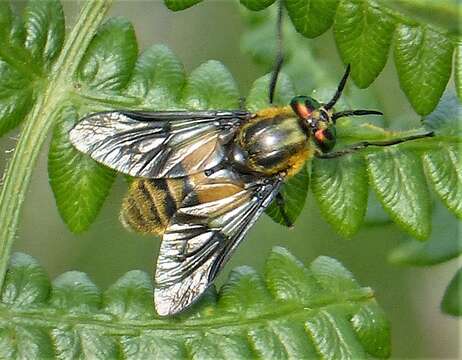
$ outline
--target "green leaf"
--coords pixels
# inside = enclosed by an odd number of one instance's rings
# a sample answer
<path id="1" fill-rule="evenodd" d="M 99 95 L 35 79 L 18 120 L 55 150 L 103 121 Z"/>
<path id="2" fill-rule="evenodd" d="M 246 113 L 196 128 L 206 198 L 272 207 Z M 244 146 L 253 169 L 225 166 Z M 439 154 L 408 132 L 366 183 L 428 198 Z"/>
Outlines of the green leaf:
<path id="1" fill-rule="evenodd" d="M 275 247 L 268 257 L 265 269 L 265 274 L 267 281 L 267 286 L 273 297 L 282 301 L 290 303 L 296 303 L 301 299 L 308 299 L 314 296 L 317 292 L 321 291 L 322 288 L 312 273 L 297 259 L 289 253 L 287 249 L 280 247 Z"/>
<path id="2" fill-rule="evenodd" d="M 191 109 L 197 110 L 212 109 L 235 109 L 239 108 L 239 92 L 236 84 L 231 74 L 221 62 L 211 60 L 201 65 L 190 74 L 184 92 L 183 102 Z"/>
<path id="3" fill-rule="evenodd" d="M 126 20 L 122 18 L 112 18 L 100 27 L 89 46 L 79 66 L 77 79 L 78 83 L 78 88 L 82 87 L 81 91 L 84 92 L 93 90 L 98 92 L 105 91 L 115 91 L 123 89 L 129 82 L 137 56 L 138 50 L 135 33 L 132 25 Z"/>
<path id="4" fill-rule="evenodd" d="M 427 176 L 434 190 L 447 207 L 458 217 L 462 219 L 462 173 L 460 151 L 454 146 L 441 144 L 441 149 L 426 153 L 424 159 L 424 165 Z"/>
<path id="5" fill-rule="evenodd" d="M 360 289 L 358 282 L 354 278 L 351 272 L 344 268 L 337 260 L 322 256 L 316 259 L 310 266 L 310 268 L 319 283 L 324 287 L 329 289 L 332 294 L 340 293 L 349 289 Z"/>
<path id="6" fill-rule="evenodd" d="M 120 342 L 123 349 L 123 353 L 126 359 L 185 359 L 190 356 L 186 349 L 186 347 L 178 343 L 177 339 L 170 338 L 169 333 L 162 336 L 161 331 L 145 331 L 141 336 L 122 336 Z"/>
<path id="7" fill-rule="evenodd" d="M 101 301 L 101 295 L 99 290 L 93 282 L 88 277 L 85 273 L 74 271 L 69 271 L 57 277 L 53 282 L 53 286 L 50 298 L 50 305 L 58 310 L 74 313 L 90 313 L 95 311 L 99 308 Z"/>
<path id="8" fill-rule="evenodd" d="M 142 99 L 143 103 L 140 107 L 157 110 L 176 108 L 180 98 L 185 81 L 185 75 L 183 65 L 170 49 L 162 45 L 154 45 L 143 52 L 136 62 L 129 88 L 132 95 Z"/>
<path id="9" fill-rule="evenodd" d="M 384 67 L 386 63 L 393 34 L 395 25 L 392 19 L 387 13 L 382 11 L 378 5 L 371 1 L 367 0 L 353 0 L 351 1 L 342 1 L 338 7 L 334 25 L 334 31 L 336 42 L 344 63 L 351 64 L 352 69 L 351 74 L 352 78 L 359 87 L 364 88 L 368 87 L 380 73 Z"/>
<path id="10" fill-rule="evenodd" d="M 220 290 L 219 295 L 220 299 L 218 303 L 220 310 L 237 315 L 244 315 L 252 316 L 262 311 L 264 304 L 271 301 L 271 296 L 265 285 L 263 279 L 259 276 L 255 270 L 247 266 L 242 266 L 235 269 L 231 272 L 227 281 Z M 241 297 L 244 293 L 248 295 L 245 297 Z"/>
<path id="11" fill-rule="evenodd" d="M 0 36 L 2 40 L 6 44 L 12 41 L 18 40 L 18 32 L 13 29 L 18 29 L 19 24 L 18 19 L 13 13 L 9 2 L 3 1 L 5 2 L 0 3 Z M 20 40 L 24 40 L 22 36 L 19 36 Z M 20 32 L 23 32 L 22 26 Z"/>
<path id="12" fill-rule="evenodd" d="M 389 261 L 396 264 L 418 266 L 426 266 L 440 264 L 455 258 L 462 253 L 462 244 L 459 234 L 460 222 L 453 218 L 447 216 L 447 211 L 439 204 L 434 211 L 432 225 L 432 233 L 430 237 L 427 241 L 423 242 L 410 239 L 392 250 L 388 257 Z"/>
<path id="13" fill-rule="evenodd" d="M 78 233 L 85 231 L 93 223 L 109 193 L 116 176 L 115 172 L 97 163 L 86 155 L 76 150 L 69 142 L 68 133 L 78 121 L 79 117 L 75 108 L 67 105 L 60 113 L 60 120 L 54 130 L 48 157 L 48 171 L 50 184 L 54 194 L 59 213 L 71 231 Z"/>
<path id="14" fill-rule="evenodd" d="M 453 48 L 452 42 L 448 37 L 441 34 L 426 26 L 415 26 L 403 24 L 397 27 L 394 50 L 396 66 L 402 88 L 417 113 L 423 115 L 427 115 L 435 108 L 445 89 L 451 74 L 451 67 Z"/>
<path id="15" fill-rule="evenodd" d="M 2 293 L 2 303 L 12 306 L 27 307 L 33 307 L 46 301 L 49 295 L 50 289 L 49 279 L 43 268 L 38 263 L 35 259 L 28 255 L 21 253 L 14 253 L 11 258 L 11 266 L 16 271 L 7 273 Z"/>
<path id="16" fill-rule="evenodd" d="M 24 118 L 30 110 L 33 104 L 34 90 L 31 83 L 26 74 L 23 73 L 6 62 L 1 60 L 1 52 L 0 55 L 0 136 L 17 126 Z"/>
<path id="17" fill-rule="evenodd" d="M 171 10 L 174 11 L 178 11 L 186 9 L 196 4 L 201 2 L 203 0 L 164 0 L 165 5 Z"/>
<path id="18" fill-rule="evenodd" d="M 53 345 L 55 349 L 55 357 L 62 359 L 72 359 L 76 358 L 93 359 L 113 359 L 120 358 L 117 343 L 111 338 L 102 334 L 96 329 L 92 329 L 86 328 L 81 330 L 77 330 L 71 327 L 61 327 L 52 330 L 51 336 Z"/>
<path id="19" fill-rule="evenodd" d="M 441 304 L 441 308 L 445 313 L 456 316 L 462 316 L 462 268 L 457 271 L 457 272 L 451 281 L 446 290 Z"/>
<path id="20" fill-rule="evenodd" d="M 297 302 L 301 299 L 310 299 L 322 289 L 331 288 L 332 292 L 326 297 L 335 296 L 334 293 L 341 293 L 347 289 L 359 289 L 359 286 L 350 273 L 334 260 L 324 257 L 319 258 L 311 265 L 311 271 L 306 268 L 286 250 L 278 247 L 273 250 L 268 259 L 266 269 L 267 285 L 273 296 L 288 304 Z M 383 312 L 375 303 L 363 307 L 352 317 L 351 322 L 355 328 L 356 334 L 360 341 L 362 348 L 366 347 L 369 354 L 381 358 L 388 358 L 390 349 L 388 345 L 390 328 Z M 339 356 L 337 351 L 344 348 L 346 353 L 352 351 L 341 344 L 346 340 L 339 338 L 331 323 L 337 321 L 331 317 L 329 323 L 323 323 L 324 318 L 317 319 L 321 326 L 313 325 L 314 321 L 308 321 L 308 327 L 317 341 L 311 344 L 301 343 L 296 343 L 306 358 L 342 358 L 348 355 Z M 349 326 L 342 322 L 337 322 L 337 326 Z M 357 348 L 358 356 L 365 350 Z M 303 334 L 305 330 L 301 328 L 296 330 Z M 321 354 L 316 350 L 320 348 L 324 349 Z M 328 312 L 323 314 L 327 317 L 332 314 Z M 336 340 L 340 341 L 334 344 Z"/>
<path id="21" fill-rule="evenodd" d="M 7 359 L 48 359 L 52 358 L 54 352 L 48 336 L 44 329 L 40 329 L 25 325 L 21 326 L 16 326 L 5 322 L 0 325 L 0 358 Z"/>
<path id="22" fill-rule="evenodd" d="M 150 279 L 145 272 L 134 270 L 127 273 L 114 284 L 108 288 L 104 294 L 103 301 L 105 311 L 116 316 L 122 320 L 144 320 L 150 318 L 154 315 L 153 298 L 153 290 Z"/>
<path id="23" fill-rule="evenodd" d="M 384 339 L 390 339 L 390 327 L 385 313 L 377 303 L 372 303 L 367 306 L 365 306 L 357 313 L 354 316 L 351 320 L 358 337 L 364 348 L 368 353 L 378 358 L 384 359 L 390 357 L 390 349 L 387 343 Z"/>
<path id="24" fill-rule="evenodd" d="M 264 9 L 273 4 L 276 0 L 240 0 L 240 3 L 245 6 L 249 9 L 255 11 L 259 11 Z"/>
<path id="25" fill-rule="evenodd" d="M 462 41 L 459 41 L 456 47 L 455 58 L 455 82 L 457 94 L 460 101 L 462 101 Z"/>
<path id="26" fill-rule="evenodd" d="M 387 0 L 379 0 L 380 4 L 384 6 L 403 13 L 407 16 L 410 16 L 423 23 L 428 23 L 454 33 L 460 33 L 460 19 L 462 15 L 462 11 L 459 0 L 395 0 L 391 1 Z"/>
<path id="27" fill-rule="evenodd" d="M 151 288 L 146 274 L 136 271 L 126 274 L 102 295 L 85 274 L 74 272 L 64 273 L 53 282 L 51 294 L 34 306 L 0 302 L 0 318 L 9 320 L 0 322 L 0 357 L 36 356 L 40 358 L 124 358 L 128 359 L 151 358 L 221 358 L 246 359 L 255 357 L 274 358 L 338 358 L 341 353 L 343 358 L 388 357 L 390 350 L 390 338 L 389 325 L 369 288 L 362 288 L 347 270 L 335 260 L 325 257 L 317 258 L 308 268 L 282 248 L 274 248 L 267 261 L 263 278 L 250 267 L 241 267 L 231 272 L 230 277 L 218 294 L 209 291 L 208 298 L 194 306 L 197 316 L 190 311 L 184 315 L 172 318 L 155 318 L 149 308 L 148 296 L 152 304 Z M 20 261 L 12 262 L 9 270 L 11 286 L 21 292 L 29 290 L 22 286 L 24 277 L 28 279 L 31 288 L 49 288 L 50 284 L 35 276 L 37 272 L 35 260 L 25 255 L 15 255 Z M 15 298 L 27 297 L 20 293 Z M 1 299 L 10 298 L 3 293 Z"/>
<path id="28" fill-rule="evenodd" d="M 8 1 L 1 1 L 0 6 L 0 41 L 2 45 L 0 51 L 0 136 L 17 126 L 29 112 L 35 100 L 35 91 L 40 91 L 42 87 L 41 78 L 61 51 L 64 35 L 64 20 L 62 8 L 59 1 L 45 1 L 35 0 L 29 2 L 26 8 L 23 20 L 19 19 L 12 11 Z"/>
<path id="29" fill-rule="evenodd" d="M 358 312 L 347 322 L 345 318 L 335 319 L 340 309 L 333 308 L 328 311 L 324 312 L 317 318 L 307 322 L 306 326 L 315 339 L 316 347 L 324 357 L 333 359 L 340 358 L 366 358 L 365 347 L 369 348 L 369 354 L 375 356 L 380 356 L 389 357 L 389 350 L 387 343 L 389 340 L 389 330 L 387 322 L 383 316 L 383 312 L 376 314 L 377 306 L 372 306 L 365 309 L 364 307 Z M 319 284 L 325 288 L 329 288 L 332 295 L 342 293 L 348 289 L 360 289 L 358 284 L 350 272 L 343 267 L 340 263 L 333 259 L 325 257 L 320 257 L 312 263 L 310 267 Z M 355 331 L 360 331 L 355 334 L 349 331 L 342 334 L 338 329 L 345 329 L 355 320 L 357 321 L 366 320 L 366 322 L 361 324 L 353 322 Z M 364 313 L 369 311 L 373 313 L 374 320 L 370 316 L 364 316 Z M 376 330 L 380 329 L 380 335 L 370 330 Z M 377 321 L 378 326 L 374 329 L 374 321 Z M 378 347 L 371 346 L 371 343 L 375 343 Z"/>
<path id="30" fill-rule="evenodd" d="M 451 62 L 454 38 L 451 26 L 441 29 L 437 23 L 422 16 L 422 9 L 434 8 L 438 17 L 457 19 L 461 10 L 451 3 L 447 6 L 429 2 L 424 6 L 413 0 L 400 0 L 399 2 L 410 2 L 417 10 L 405 11 L 403 6 L 398 6 L 396 11 L 395 2 L 382 0 L 285 0 L 285 4 L 293 24 L 297 31 L 308 37 L 316 37 L 328 30 L 333 22 L 335 37 L 340 54 L 344 62 L 352 64 L 352 78 L 359 87 L 364 88 L 370 85 L 380 73 L 386 63 L 390 45 L 394 35 L 395 63 L 400 79 L 401 86 L 418 114 L 427 114 L 433 110 L 441 96 L 451 72 Z M 267 65 L 269 61 L 273 61 L 275 44 L 267 34 L 274 34 L 275 16 L 266 16 L 272 23 L 264 22 L 261 16 L 249 23 L 251 32 L 244 32 L 242 47 L 253 55 L 258 62 Z M 304 44 L 296 39 L 288 29 L 284 29 L 284 47 L 286 54 L 286 70 L 291 74 L 292 58 L 304 58 L 312 56 L 306 54 Z M 321 76 L 322 69 L 318 69 L 314 76 L 327 79 L 328 75 Z M 432 13 L 427 10 L 427 15 L 433 17 Z M 271 53 L 273 58 L 267 59 Z"/>
<path id="31" fill-rule="evenodd" d="M 25 47 L 30 53 L 34 62 L 45 71 L 50 70 L 50 67 L 59 54 L 63 45 L 65 30 L 63 10 L 58 0 L 29 0 L 26 7 L 24 15 L 25 41 Z"/>
<path id="32" fill-rule="evenodd" d="M 295 175 L 287 180 L 282 186 L 280 192 L 284 200 L 284 211 L 292 224 L 295 224 L 305 205 L 306 199 L 309 190 L 310 176 L 306 165 Z M 275 199 L 266 210 L 266 214 L 270 216 L 274 221 L 282 225 L 287 226 L 286 221 L 283 216 L 280 208 Z"/>
<path id="33" fill-rule="evenodd" d="M 268 74 L 255 80 L 249 93 L 246 99 L 246 107 L 248 111 L 255 112 L 270 107 L 269 98 L 269 83 L 271 74 Z M 295 90 L 292 82 L 285 73 L 280 73 L 278 79 L 278 83 L 275 90 L 274 104 L 286 106 L 295 95 Z"/>
<path id="34" fill-rule="evenodd" d="M 312 38 L 319 36 L 329 29 L 332 25 L 335 12 L 339 0 L 287 0 L 285 3 L 289 16 L 297 31 L 307 37 Z"/>
<path id="35" fill-rule="evenodd" d="M 368 188 L 366 166 L 363 158 L 357 155 L 353 155 L 338 159 L 330 159 L 326 160 L 318 159 L 313 160 L 312 179 L 312 190 L 320 208 L 322 214 L 333 227 L 341 234 L 349 238 L 358 231 L 363 221 L 366 212 L 368 195 Z"/>
<path id="36" fill-rule="evenodd" d="M 460 153 L 460 145 L 457 141 L 462 134 L 461 130 L 462 118 L 462 106 L 455 94 L 449 93 L 442 98 L 442 100 L 435 111 L 423 119 L 424 126 L 428 129 L 443 137 L 457 140 L 452 143 L 445 142 L 444 138 L 431 150 L 424 153 L 423 162 L 427 177 L 433 189 L 447 208 L 451 210 L 457 217 L 462 218 L 462 171 Z"/>
<path id="37" fill-rule="evenodd" d="M 420 159 L 416 154 L 410 151 L 400 150 L 398 146 L 397 148 L 386 148 L 379 152 L 367 156 L 367 163 L 370 182 L 384 208 L 389 214 L 392 219 L 413 236 L 422 240 L 428 237 L 431 229 L 430 224 L 430 200 Z"/>

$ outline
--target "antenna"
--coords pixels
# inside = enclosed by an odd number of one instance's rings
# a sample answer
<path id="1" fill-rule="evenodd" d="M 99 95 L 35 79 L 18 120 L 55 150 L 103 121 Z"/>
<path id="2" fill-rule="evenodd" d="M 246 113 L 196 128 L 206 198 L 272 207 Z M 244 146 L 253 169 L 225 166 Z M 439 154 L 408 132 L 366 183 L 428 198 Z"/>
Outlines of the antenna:
<path id="1" fill-rule="evenodd" d="M 323 107 L 327 110 L 331 109 L 335 104 L 338 100 L 342 94 L 343 91 L 347 80 L 349 76 L 351 67 L 350 64 L 348 64 L 345 72 L 339 84 L 336 92 L 333 98 Z"/>

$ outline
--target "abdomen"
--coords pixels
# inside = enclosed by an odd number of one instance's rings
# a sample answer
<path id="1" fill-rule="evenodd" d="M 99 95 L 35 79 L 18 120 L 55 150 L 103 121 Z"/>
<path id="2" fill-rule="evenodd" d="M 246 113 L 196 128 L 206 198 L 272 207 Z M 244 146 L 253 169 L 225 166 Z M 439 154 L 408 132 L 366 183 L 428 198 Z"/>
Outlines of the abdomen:
<path id="1" fill-rule="evenodd" d="M 200 181 L 206 176 L 202 173 L 191 176 L 173 179 L 135 179 L 131 184 L 127 194 L 123 202 L 120 218 L 123 225 L 129 229 L 141 233 L 155 235 L 162 235 L 168 225 L 171 218 L 182 203 L 185 197 L 195 186 Z"/>

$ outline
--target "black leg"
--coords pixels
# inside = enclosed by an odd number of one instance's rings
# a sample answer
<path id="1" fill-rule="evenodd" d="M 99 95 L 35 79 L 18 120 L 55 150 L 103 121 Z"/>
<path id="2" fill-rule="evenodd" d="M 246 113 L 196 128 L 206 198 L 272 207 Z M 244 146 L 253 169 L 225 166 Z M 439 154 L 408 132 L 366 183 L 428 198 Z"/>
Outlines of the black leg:
<path id="1" fill-rule="evenodd" d="M 276 203 L 280 211 L 286 226 L 290 228 L 294 227 L 293 226 L 293 224 L 288 215 L 285 209 L 285 200 L 282 194 L 280 193 L 279 192 L 276 196 Z"/>
<path id="2" fill-rule="evenodd" d="M 239 100 L 239 110 L 244 111 L 246 111 L 246 97 L 240 97 Z"/>
<path id="3" fill-rule="evenodd" d="M 384 141 L 375 141 L 377 142 L 371 141 L 372 142 L 365 141 L 354 144 L 347 147 L 338 151 L 327 153 L 316 153 L 315 157 L 327 159 L 340 157 L 349 154 L 353 153 L 362 149 L 364 149 L 370 146 L 378 146 L 382 147 L 387 146 L 394 145 L 413 140 L 415 140 L 427 137 L 434 137 L 434 132 L 428 132 L 423 134 L 409 136 L 397 139 L 388 140 Z"/>
<path id="4" fill-rule="evenodd" d="M 277 31 L 277 53 L 274 66 L 269 85 L 269 104 L 273 104 L 274 99 L 274 95 L 278 77 L 284 60 L 282 46 L 282 22 L 283 4 L 283 0 L 279 0 L 278 6 Z"/>

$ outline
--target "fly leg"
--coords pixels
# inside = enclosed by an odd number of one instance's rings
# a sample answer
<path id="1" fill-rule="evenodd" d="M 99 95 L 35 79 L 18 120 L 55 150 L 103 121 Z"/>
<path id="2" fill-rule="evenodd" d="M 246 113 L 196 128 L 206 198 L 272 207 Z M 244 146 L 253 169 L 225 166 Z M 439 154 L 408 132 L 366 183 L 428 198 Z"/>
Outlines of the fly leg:
<path id="1" fill-rule="evenodd" d="M 422 134 L 409 136 L 396 139 L 381 141 L 365 141 L 353 144 L 343 149 L 334 152 L 324 153 L 316 153 L 315 156 L 319 158 L 330 159 L 339 157 L 353 153 L 366 148 L 370 146 L 377 146 L 382 147 L 394 145 L 413 140 L 415 140 L 427 137 L 433 137 L 435 133 L 431 132 L 427 132 Z"/>
<path id="2" fill-rule="evenodd" d="M 226 162 L 222 162 L 222 163 L 210 169 L 205 170 L 204 172 L 205 176 L 209 177 L 213 175 L 215 173 L 226 168 L 227 165 Z"/>
<path id="3" fill-rule="evenodd" d="M 277 27 L 276 33 L 277 43 L 277 53 L 274 66 L 273 71 L 271 75 L 269 87 L 269 102 L 272 106 L 273 103 L 275 91 L 276 86 L 278 77 L 284 60 L 282 45 L 283 45 L 282 21 L 283 9 L 283 2 L 284 1 L 280 0 L 278 4 Z"/>
<path id="4" fill-rule="evenodd" d="M 275 197 L 276 203 L 280 211 L 282 217 L 286 226 L 290 228 L 293 228 L 293 223 L 290 219 L 286 211 L 285 206 L 285 200 L 283 195 L 279 192 Z"/>

